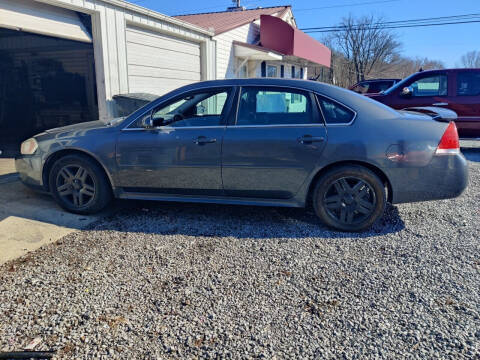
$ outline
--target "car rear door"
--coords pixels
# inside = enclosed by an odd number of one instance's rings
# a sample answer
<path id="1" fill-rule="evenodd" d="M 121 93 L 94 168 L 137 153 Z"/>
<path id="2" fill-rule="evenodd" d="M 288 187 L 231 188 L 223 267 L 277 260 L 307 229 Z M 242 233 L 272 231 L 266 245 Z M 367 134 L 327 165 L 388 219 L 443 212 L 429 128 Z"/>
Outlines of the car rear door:
<path id="1" fill-rule="evenodd" d="M 449 107 L 457 113 L 458 117 L 456 123 L 460 137 L 476 138 L 480 138 L 480 70 L 463 70 L 453 73 L 452 78 L 453 82 L 455 85 L 455 97 L 450 103 Z"/>
<path id="2" fill-rule="evenodd" d="M 240 89 L 237 116 L 226 128 L 223 142 L 222 157 L 222 176 L 225 195 L 256 198 L 285 199 L 293 197 L 321 160 L 322 153 L 327 140 L 326 130 L 318 110 L 315 99 L 311 93 L 301 90 L 291 88 L 260 86 L 245 86 Z"/>

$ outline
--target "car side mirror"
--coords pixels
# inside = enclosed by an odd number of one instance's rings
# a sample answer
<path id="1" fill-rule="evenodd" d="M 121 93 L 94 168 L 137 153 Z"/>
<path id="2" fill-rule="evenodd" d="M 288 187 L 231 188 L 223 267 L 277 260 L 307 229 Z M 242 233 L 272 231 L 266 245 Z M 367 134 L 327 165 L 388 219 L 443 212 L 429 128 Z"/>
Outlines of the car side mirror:
<path id="1" fill-rule="evenodd" d="M 401 96 L 405 98 L 409 98 L 413 96 L 413 92 L 414 92 L 412 87 L 408 86 L 409 87 L 405 87 L 402 89 Z"/>
<path id="2" fill-rule="evenodd" d="M 158 118 L 154 119 L 152 116 L 152 113 L 150 113 L 147 117 L 146 115 L 142 121 L 142 127 L 148 129 L 150 129 L 158 127 L 163 125 L 164 119 L 162 118 Z"/>

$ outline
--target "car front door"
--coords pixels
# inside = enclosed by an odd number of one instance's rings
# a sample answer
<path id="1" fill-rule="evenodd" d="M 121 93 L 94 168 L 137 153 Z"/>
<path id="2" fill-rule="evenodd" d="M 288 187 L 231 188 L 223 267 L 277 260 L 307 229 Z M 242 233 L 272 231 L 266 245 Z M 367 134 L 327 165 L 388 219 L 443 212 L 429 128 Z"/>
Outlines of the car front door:
<path id="1" fill-rule="evenodd" d="M 137 119 L 126 128 L 121 131 L 117 141 L 117 182 L 125 191 L 149 193 L 153 192 L 160 193 L 192 195 L 215 195 L 222 194 L 221 165 L 221 149 L 225 126 L 226 114 L 230 106 L 232 88 L 211 88 L 182 94 L 174 99 L 160 105 Z"/>
<path id="2" fill-rule="evenodd" d="M 451 89 L 449 89 L 449 81 L 447 72 L 429 73 L 424 74 L 420 73 L 404 86 L 396 90 L 394 103 L 388 104 L 396 109 L 402 109 L 410 107 L 437 106 L 447 108 L 449 107 L 451 94 Z M 404 91 L 406 88 L 410 90 L 410 92 Z"/>
<path id="3" fill-rule="evenodd" d="M 256 198 L 287 199 L 293 197 L 321 160 L 321 156 L 327 140 L 326 130 L 312 94 L 301 90 L 275 87 L 247 86 L 240 89 L 236 121 L 228 125 L 225 131 L 222 154 L 222 175 L 225 194 L 229 196 L 235 196 Z"/>

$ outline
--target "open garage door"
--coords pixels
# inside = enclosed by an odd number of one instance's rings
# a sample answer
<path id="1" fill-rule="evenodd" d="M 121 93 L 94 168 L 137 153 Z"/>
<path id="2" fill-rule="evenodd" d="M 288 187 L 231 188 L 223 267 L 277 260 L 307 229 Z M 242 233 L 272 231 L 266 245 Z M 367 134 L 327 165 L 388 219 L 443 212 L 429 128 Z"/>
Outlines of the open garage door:
<path id="1" fill-rule="evenodd" d="M 52 36 L 78 41 L 92 43 L 92 37 L 76 12 L 69 10 L 29 0 L 0 0 L 0 27 Z"/>
<path id="2" fill-rule="evenodd" d="M 137 27 L 132 26 L 128 26 L 126 35 L 127 37 L 127 50 L 129 93 L 135 93 L 140 92 L 161 95 L 176 88 L 193 82 L 200 81 L 201 77 L 200 48 L 199 43 L 192 42 L 184 39 Z"/>
<path id="3" fill-rule="evenodd" d="M 94 64 L 93 47 L 91 43 L 68 40 L 56 37 L 45 36 L 27 32 L 0 28 L 0 148 L 3 152 L 2 156 L 12 156 L 18 153 L 21 141 L 47 129 L 97 119 L 98 113 Z"/>

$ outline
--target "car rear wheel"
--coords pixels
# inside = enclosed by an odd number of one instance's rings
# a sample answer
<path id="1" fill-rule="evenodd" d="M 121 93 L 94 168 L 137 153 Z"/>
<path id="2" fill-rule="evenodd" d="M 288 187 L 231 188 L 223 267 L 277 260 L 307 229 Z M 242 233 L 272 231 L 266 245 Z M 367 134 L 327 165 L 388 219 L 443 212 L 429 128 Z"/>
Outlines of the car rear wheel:
<path id="1" fill-rule="evenodd" d="M 71 212 L 81 214 L 91 214 L 100 211 L 111 201 L 112 195 L 108 180 L 103 170 L 96 162 L 85 156 L 76 155 L 68 155 L 57 160 L 52 167 L 49 177 L 49 183 L 51 192 L 54 198 L 61 207 Z"/>
<path id="2" fill-rule="evenodd" d="M 368 169 L 360 166 L 353 165 L 349 166 L 343 166 L 330 170 L 320 178 L 316 185 L 314 193 L 313 200 L 315 211 L 320 220 L 329 226 L 342 231 L 360 231 L 368 229 L 384 212 L 386 201 L 386 195 L 384 185 L 377 175 Z"/>

